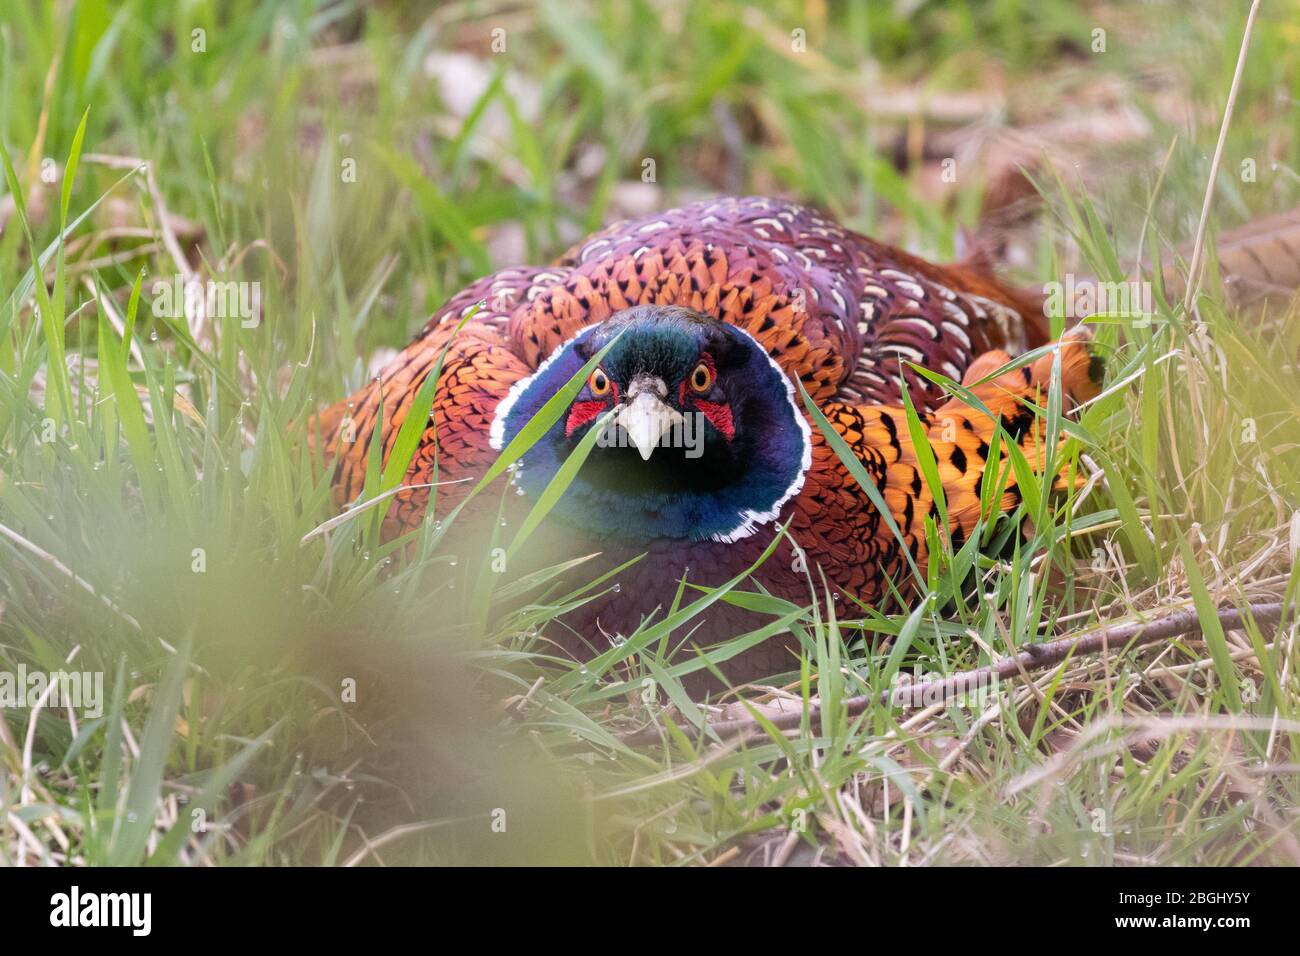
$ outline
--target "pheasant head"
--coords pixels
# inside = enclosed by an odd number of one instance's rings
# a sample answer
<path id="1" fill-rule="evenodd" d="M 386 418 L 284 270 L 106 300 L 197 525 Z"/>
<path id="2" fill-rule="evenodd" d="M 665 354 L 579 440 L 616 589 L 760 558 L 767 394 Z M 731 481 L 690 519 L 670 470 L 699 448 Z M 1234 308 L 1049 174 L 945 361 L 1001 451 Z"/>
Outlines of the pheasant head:
<path id="1" fill-rule="evenodd" d="M 587 531 L 631 542 L 665 538 L 732 541 L 751 535 L 759 524 L 776 518 L 784 504 L 800 490 L 811 458 L 809 426 L 797 406 L 791 383 L 767 352 L 744 330 L 679 306 L 641 306 L 622 310 L 600 324 L 589 326 L 561 347 L 532 376 L 517 383 L 497 409 L 490 437 L 499 450 L 605 345 L 614 343 L 561 417 L 523 457 L 517 482 L 525 495 L 538 496 L 591 428 L 602 428 L 596 444 L 552 514 Z"/>

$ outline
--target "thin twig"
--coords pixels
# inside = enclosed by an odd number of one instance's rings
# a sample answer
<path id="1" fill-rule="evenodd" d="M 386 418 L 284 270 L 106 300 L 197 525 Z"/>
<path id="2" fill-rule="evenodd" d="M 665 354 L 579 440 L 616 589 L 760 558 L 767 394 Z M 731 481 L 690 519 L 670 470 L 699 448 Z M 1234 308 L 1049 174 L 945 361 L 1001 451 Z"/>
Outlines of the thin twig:
<path id="1" fill-rule="evenodd" d="M 362 835 L 365 845 L 353 854 L 343 865 L 346 868 L 356 867 L 377 849 L 391 842 L 409 835 L 440 828 L 462 822 L 468 817 L 459 819 L 442 819 L 395 826 L 372 840 Z"/>
<path id="2" fill-rule="evenodd" d="M 1218 173 L 1229 127 L 1242 77 L 1249 44 L 1261 0 L 1254 0 L 1248 15 L 1233 79 L 1229 93 L 1207 184 L 1189 268 L 1188 285 L 1184 300 L 1184 313 L 1188 314 L 1199 290 L 1205 238 Z"/>
<path id="3" fill-rule="evenodd" d="M 994 664 L 957 673 L 948 678 L 902 685 L 877 693 L 848 698 L 841 703 L 849 717 L 857 716 L 873 706 L 904 706 L 911 700 L 951 700 L 1003 680 L 1055 665 L 1069 658 L 1115 650 L 1119 652 L 1176 636 L 1200 633 L 1201 625 L 1195 609 L 1184 609 L 1154 621 L 1135 621 L 1076 636 L 1043 643 Z M 1221 608 L 1217 615 L 1224 630 L 1240 629 L 1247 617 L 1262 625 L 1279 623 L 1283 614 L 1282 603 L 1248 604 L 1248 616 L 1236 608 Z M 763 733 L 762 725 L 754 718 L 737 718 L 708 725 L 709 736 L 724 739 Z M 765 715 L 765 719 L 778 730 L 795 729 L 802 723 L 803 713 L 803 708 Z M 651 728 L 622 736 L 622 741 L 630 746 L 643 746 L 661 742 L 664 737 L 659 729 Z M 809 723 L 820 719 L 821 701 L 814 699 L 807 704 Z"/>
<path id="4" fill-rule="evenodd" d="M 87 289 L 98 303 L 110 325 L 122 340 L 126 341 L 125 323 L 114 306 L 109 295 L 100 293 L 99 287 L 87 276 L 83 281 Z M 144 368 L 145 364 L 139 344 L 138 337 L 133 335 L 130 339 L 129 347 L 131 356 L 136 360 L 138 368 Z"/>
<path id="5" fill-rule="evenodd" d="M 438 482 L 401 485 L 389 490 L 326 520 L 300 538 L 300 545 L 305 545 L 315 538 L 327 533 L 338 526 L 399 493 L 406 491 L 445 486 L 463 483 L 473 479 L 467 478 Z"/>
<path id="6" fill-rule="evenodd" d="M 108 154 L 91 153 L 83 155 L 82 161 L 103 165 L 113 168 L 144 168 L 147 188 L 158 220 L 158 229 L 162 244 L 180 273 L 183 285 L 187 287 L 198 277 L 198 273 L 189 263 L 173 227 L 169 212 L 157 181 L 153 162 L 136 157 L 120 156 Z M 199 296 L 192 304 L 188 295 L 185 303 L 194 305 L 192 312 L 187 309 L 185 315 L 190 333 L 195 342 L 202 342 L 206 317 L 204 300 Z"/>
<path id="7" fill-rule="evenodd" d="M 97 592 L 92 584 L 82 578 L 56 557 L 5 525 L 0 524 L 0 536 L 7 538 L 16 545 L 26 550 L 72 580 L 76 584 L 92 596 L 97 598 L 129 624 L 137 631 L 142 631 L 140 624 L 135 618 L 120 608 L 108 597 Z"/>
<path id="8" fill-rule="evenodd" d="M 31 785 L 34 740 L 40 712 L 45 708 L 51 696 L 60 691 L 62 687 L 59 674 L 53 674 L 40 698 L 32 705 L 21 757 L 22 780 L 21 795 L 21 804 L 32 803 L 33 795 Z M 81 649 L 81 644 L 76 644 L 66 658 L 64 664 L 71 664 Z"/>

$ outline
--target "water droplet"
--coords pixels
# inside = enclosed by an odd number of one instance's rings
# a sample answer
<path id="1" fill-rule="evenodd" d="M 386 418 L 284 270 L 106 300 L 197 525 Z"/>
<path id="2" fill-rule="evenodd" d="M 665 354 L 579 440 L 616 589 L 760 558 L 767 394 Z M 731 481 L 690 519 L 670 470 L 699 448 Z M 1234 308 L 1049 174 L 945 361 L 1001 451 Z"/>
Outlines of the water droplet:
<path id="1" fill-rule="evenodd" d="M 621 584 L 615 583 L 612 587 L 612 593 L 621 593 Z"/>

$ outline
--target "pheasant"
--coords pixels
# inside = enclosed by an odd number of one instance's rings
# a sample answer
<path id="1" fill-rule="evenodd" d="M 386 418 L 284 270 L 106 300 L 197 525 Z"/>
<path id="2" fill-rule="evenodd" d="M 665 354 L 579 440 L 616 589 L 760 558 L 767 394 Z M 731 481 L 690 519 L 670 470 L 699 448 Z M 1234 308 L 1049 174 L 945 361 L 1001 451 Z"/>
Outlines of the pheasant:
<path id="1" fill-rule="evenodd" d="M 710 588 L 745 572 L 779 539 L 751 577 L 770 594 L 806 605 L 820 573 L 835 590 L 874 605 L 905 591 L 908 563 L 926 561 L 928 517 L 960 547 L 980 519 L 982 475 L 992 465 L 1005 478 L 1006 454 L 990 452 L 999 423 L 1041 469 L 1043 427 L 1030 404 L 1044 402 L 1053 354 L 981 383 L 1019 352 L 1048 343 L 1041 299 L 1003 284 L 982 264 L 938 266 L 847 230 L 807 207 L 772 198 L 719 198 L 609 227 L 574 247 L 551 267 L 508 269 L 487 276 L 451 298 L 375 380 L 319 417 L 319 434 L 336 458 L 335 494 L 341 505 L 361 493 L 377 420 L 385 462 L 416 393 L 445 349 L 431 416 L 403 482 L 414 487 L 439 480 L 438 511 L 454 507 L 475 480 L 540 408 L 607 346 L 566 410 L 523 456 L 506 505 L 529 507 L 592 428 L 603 432 L 547 519 L 548 533 L 534 558 L 540 566 L 598 552 L 597 566 L 611 570 L 644 555 L 616 576 L 620 585 L 565 614 L 553 639 L 576 657 L 608 648 L 605 636 L 628 635 L 647 617 L 676 607 L 682 581 Z M 1101 369 L 1081 329 L 1061 343 L 1061 378 L 1067 403 L 1097 395 Z M 756 629 L 771 620 L 735 602 L 717 602 L 690 624 L 689 642 L 702 645 Z M 761 640 L 725 664 L 728 679 L 742 680 L 792 669 L 793 637 Z M 910 432 L 902 394 L 904 386 L 934 450 L 946 507 L 932 499 Z M 802 390 L 860 463 L 891 514 L 884 517 L 804 406 Z M 390 535 L 414 529 L 426 518 L 428 487 L 399 492 L 385 522 Z M 952 398 L 913 364 L 969 385 L 977 406 Z M 1008 511 L 1019 501 L 1016 483 L 1008 478 L 997 505 Z M 576 572 L 590 580 L 598 574 L 589 561 Z M 494 518 L 502 498 L 483 494 Z"/>

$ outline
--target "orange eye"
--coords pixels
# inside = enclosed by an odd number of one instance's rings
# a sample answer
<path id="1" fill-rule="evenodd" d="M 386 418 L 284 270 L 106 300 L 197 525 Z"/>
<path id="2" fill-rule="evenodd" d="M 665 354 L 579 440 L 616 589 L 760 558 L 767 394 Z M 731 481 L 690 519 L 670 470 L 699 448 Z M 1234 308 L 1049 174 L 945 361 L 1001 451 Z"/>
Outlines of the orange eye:
<path id="1" fill-rule="evenodd" d="M 712 388 L 715 378 L 713 370 L 705 363 L 701 362 L 695 368 L 690 377 L 690 384 L 693 390 L 699 393 L 706 393 Z"/>
<path id="2" fill-rule="evenodd" d="M 592 394 L 596 396 L 605 396 L 610 390 L 610 380 L 602 369 L 598 368 L 589 375 L 587 384 Z"/>

